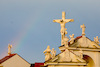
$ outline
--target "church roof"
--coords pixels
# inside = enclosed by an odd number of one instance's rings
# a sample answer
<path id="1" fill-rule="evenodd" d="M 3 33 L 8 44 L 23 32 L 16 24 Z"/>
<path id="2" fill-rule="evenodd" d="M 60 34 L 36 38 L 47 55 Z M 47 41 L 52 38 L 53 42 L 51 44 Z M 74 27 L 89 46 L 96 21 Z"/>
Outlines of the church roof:
<path id="1" fill-rule="evenodd" d="M 19 55 L 16 53 L 12 54 L 8 55 L 10 56 L 5 56 L 4 58 L 0 59 L 0 64 L 1 64 L 7 60 L 11 58 L 16 55 L 17 55 L 29 64 L 31 63 L 28 62 Z"/>
<path id="2" fill-rule="evenodd" d="M 35 63 L 35 67 L 39 67 L 44 66 L 44 63 Z"/>
<path id="3" fill-rule="evenodd" d="M 75 40 L 79 39 L 83 36 L 79 36 L 75 38 Z"/>
<path id="4" fill-rule="evenodd" d="M 17 54 L 11 54 L 8 56 L 3 57 L 5 58 L 0 59 L 0 64 L 7 60 L 16 55 Z"/>
<path id="5" fill-rule="evenodd" d="M 81 36 L 79 36 L 75 38 L 74 42 L 79 39 L 83 37 Z M 85 38 L 89 39 L 91 42 L 92 40 L 87 37 Z"/>

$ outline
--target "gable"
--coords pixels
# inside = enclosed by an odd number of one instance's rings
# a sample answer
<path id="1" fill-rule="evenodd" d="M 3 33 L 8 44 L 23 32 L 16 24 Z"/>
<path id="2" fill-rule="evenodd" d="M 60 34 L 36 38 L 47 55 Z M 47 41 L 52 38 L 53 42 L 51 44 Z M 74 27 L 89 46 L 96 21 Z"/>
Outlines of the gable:
<path id="1" fill-rule="evenodd" d="M 69 45 L 71 47 L 77 47 L 90 48 L 100 48 L 100 46 L 93 41 L 92 41 L 88 38 L 84 36 L 80 37 L 82 38 L 76 39 L 75 38 L 74 43 Z"/>
<path id="2" fill-rule="evenodd" d="M 67 49 L 66 50 L 57 55 L 55 58 L 51 59 L 50 60 L 45 62 L 44 65 L 45 66 L 49 67 L 49 66 L 53 67 L 52 66 L 58 67 L 58 66 L 62 67 L 63 66 L 68 67 L 73 65 L 73 67 L 75 66 L 79 66 L 79 65 L 83 66 L 87 64 L 88 63 L 84 60 L 79 56 L 78 56 L 73 52 Z"/>
<path id="3" fill-rule="evenodd" d="M 15 55 L 17 54 L 11 54 L 8 56 L 3 57 L 5 58 L 0 59 L 0 64 L 4 62 L 9 59 Z"/>
<path id="4" fill-rule="evenodd" d="M 30 64 L 18 55 L 16 53 L 16 55 L 10 58 L 1 64 L 5 67 L 30 67 Z"/>
<path id="5" fill-rule="evenodd" d="M 72 52 L 67 49 L 63 52 L 62 52 L 59 54 L 54 58 L 46 62 L 84 62 L 86 61 L 82 59 L 76 55 Z"/>

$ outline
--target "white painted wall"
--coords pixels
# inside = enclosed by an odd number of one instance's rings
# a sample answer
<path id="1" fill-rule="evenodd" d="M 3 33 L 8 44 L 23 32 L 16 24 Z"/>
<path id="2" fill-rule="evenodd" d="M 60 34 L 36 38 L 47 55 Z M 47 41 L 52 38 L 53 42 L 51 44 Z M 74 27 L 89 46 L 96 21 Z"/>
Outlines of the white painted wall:
<path id="1" fill-rule="evenodd" d="M 10 58 L 4 62 L 2 63 L 3 67 L 30 67 L 30 64 L 23 59 L 18 55 L 16 55 Z"/>

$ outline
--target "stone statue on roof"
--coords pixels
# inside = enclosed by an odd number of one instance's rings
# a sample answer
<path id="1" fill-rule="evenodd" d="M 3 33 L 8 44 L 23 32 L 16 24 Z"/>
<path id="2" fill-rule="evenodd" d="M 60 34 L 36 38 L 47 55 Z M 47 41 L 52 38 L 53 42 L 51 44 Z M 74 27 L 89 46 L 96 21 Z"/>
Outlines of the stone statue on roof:
<path id="1" fill-rule="evenodd" d="M 47 46 L 47 49 L 42 53 L 45 53 L 45 61 L 49 60 L 51 57 L 51 53 L 50 46 Z"/>
<path id="2" fill-rule="evenodd" d="M 65 36 L 66 33 L 67 35 L 67 31 L 66 30 L 68 29 L 65 28 L 65 24 L 69 22 L 73 22 L 75 20 L 71 19 L 65 19 L 65 12 L 62 12 L 62 19 L 53 20 L 53 22 L 55 22 L 60 23 L 61 27 L 61 31 L 60 29 L 61 35 L 61 45 L 63 45 L 63 40 Z"/>
<path id="3" fill-rule="evenodd" d="M 71 39 L 70 40 L 70 44 L 72 44 L 73 43 L 75 38 L 74 39 L 74 34 L 70 35 L 69 35 Z"/>
<path id="4" fill-rule="evenodd" d="M 11 53 L 11 51 L 12 45 L 8 44 L 8 55 L 12 54 Z"/>
<path id="5" fill-rule="evenodd" d="M 100 44 L 98 37 L 97 35 L 95 38 L 94 36 L 94 41 L 98 44 Z"/>
<path id="6" fill-rule="evenodd" d="M 65 35 L 64 42 L 65 47 L 68 47 L 68 44 L 69 38 L 66 36 Z"/>
<path id="7" fill-rule="evenodd" d="M 85 28 L 86 28 L 84 24 L 80 26 L 82 29 L 82 36 L 85 36 Z"/>
<path id="8" fill-rule="evenodd" d="M 52 53 L 52 57 L 53 59 L 56 55 L 56 49 L 55 51 L 53 47 L 51 53 Z"/>

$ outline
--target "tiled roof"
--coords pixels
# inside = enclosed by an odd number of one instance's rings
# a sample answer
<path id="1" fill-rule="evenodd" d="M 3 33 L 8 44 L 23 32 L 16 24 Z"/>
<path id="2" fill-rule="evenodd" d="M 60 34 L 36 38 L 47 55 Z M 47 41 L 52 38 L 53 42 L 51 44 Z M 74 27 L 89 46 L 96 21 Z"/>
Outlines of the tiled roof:
<path id="1" fill-rule="evenodd" d="M 35 63 L 35 67 L 43 67 L 44 65 L 44 63 Z"/>
<path id="2" fill-rule="evenodd" d="M 82 36 L 79 36 L 74 39 L 74 43 L 77 42 L 78 39 L 82 38 Z"/>
<path id="3" fill-rule="evenodd" d="M 3 57 L 5 58 L 0 59 L 0 64 L 7 60 L 17 54 L 11 54 L 8 56 Z"/>
<path id="4" fill-rule="evenodd" d="M 79 36 L 74 39 L 76 40 L 82 37 L 83 36 Z"/>

